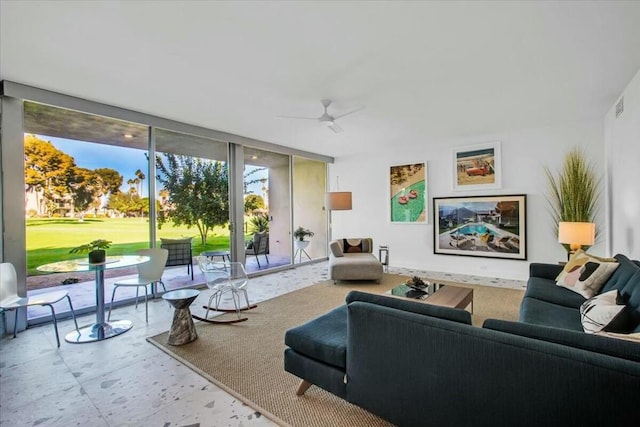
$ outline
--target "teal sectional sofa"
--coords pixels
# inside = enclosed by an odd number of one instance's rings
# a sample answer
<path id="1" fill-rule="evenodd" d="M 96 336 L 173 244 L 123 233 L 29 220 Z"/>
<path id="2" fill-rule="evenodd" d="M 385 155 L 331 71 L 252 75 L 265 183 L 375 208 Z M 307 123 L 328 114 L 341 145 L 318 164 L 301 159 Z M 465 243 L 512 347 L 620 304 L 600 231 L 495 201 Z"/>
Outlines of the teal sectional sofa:
<path id="1" fill-rule="evenodd" d="M 562 269 L 561 265 L 533 263 L 530 266 L 530 277 L 527 283 L 527 288 L 520 309 L 519 322 L 583 332 L 580 314 L 580 306 L 587 300 L 582 295 L 565 288 L 556 285 L 555 279 Z M 628 305 L 632 310 L 632 327 L 627 332 L 640 332 L 640 261 L 634 261 L 621 254 L 614 256 L 619 265 L 608 280 L 604 284 L 599 294 L 617 289 Z"/>
<path id="2" fill-rule="evenodd" d="M 562 290 L 549 288 L 559 266 L 533 264 L 530 285 L 523 302 L 520 323 L 490 319 L 481 327 L 472 326 L 470 314 L 465 311 L 354 291 L 347 296 L 345 305 L 286 332 L 284 362 L 285 370 L 302 379 L 300 394 L 310 382 L 399 426 L 487 426 L 491 425 L 528 426 L 554 425 L 571 426 L 627 425 L 629 421 L 640 419 L 640 343 L 587 334 L 579 330 L 578 299 Z M 637 263 L 617 255 L 626 266 L 611 277 L 605 287 L 621 287 L 635 305 L 640 281 L 635 281 Z"/>

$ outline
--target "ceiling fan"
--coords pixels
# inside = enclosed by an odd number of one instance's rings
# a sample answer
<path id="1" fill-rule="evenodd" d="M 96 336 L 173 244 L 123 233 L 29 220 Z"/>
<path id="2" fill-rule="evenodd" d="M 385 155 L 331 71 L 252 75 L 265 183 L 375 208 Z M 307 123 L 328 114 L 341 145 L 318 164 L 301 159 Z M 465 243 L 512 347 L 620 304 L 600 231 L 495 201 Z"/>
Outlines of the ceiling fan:
<path id="1" fill-rule="evenodd" d="M 343 129 L 336 122 L 336 120 L 348 115 L 356 112 L 362 110 L 365 106 L 360 106 L 356 108 L 341 114 L 336 115 L 332 115 L 327 112 L 328 108 L 332 102 L 330 99 L 322 99 L 321 102 L 324 108 L 323 114 L 319 117 L 311 117 L 289 116 L 276 116 L 282 118 L 302 119 L 309 120 L 315 120 L 325 125 L 334 132 L 337 133 L 343 132 Z"/>

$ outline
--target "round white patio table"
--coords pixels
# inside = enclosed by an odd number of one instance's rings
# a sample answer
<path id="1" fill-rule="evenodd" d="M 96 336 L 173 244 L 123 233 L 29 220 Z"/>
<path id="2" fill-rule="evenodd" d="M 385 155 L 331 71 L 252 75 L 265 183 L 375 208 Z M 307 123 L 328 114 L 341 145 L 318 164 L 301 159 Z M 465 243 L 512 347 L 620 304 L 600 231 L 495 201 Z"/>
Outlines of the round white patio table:
<path id="1" fill-rule="evenodd" d="M 129 267 L 144 263 L 150 260 L 149 256 L 127 255 L 122 256 L 108 257 L 104 263 L 90 264 L 86 259 L 79 259 L 63 261 L 47 264 L 37 267 L 37 270 L 45 272 L 76 272 L 95 271 L 96 297 L 96 323 L 79 328 L 81 329 L 71 331 L 65 336 L 65 340 L 70 343 L 84 343 L 104 340 L 123 333 L 132 328 L 134 322 L 127 320 L 113 320 L 106 323 L 105 318 L 104 285 L 104 272 L 105 270 Z"/>

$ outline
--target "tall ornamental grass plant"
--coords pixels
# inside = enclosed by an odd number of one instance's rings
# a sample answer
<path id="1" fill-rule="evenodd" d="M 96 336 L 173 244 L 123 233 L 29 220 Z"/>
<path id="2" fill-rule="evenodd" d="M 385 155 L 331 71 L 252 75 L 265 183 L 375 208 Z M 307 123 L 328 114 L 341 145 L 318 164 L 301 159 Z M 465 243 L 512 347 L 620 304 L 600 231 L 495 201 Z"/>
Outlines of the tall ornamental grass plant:
<path id="1" fill-rule="evenodd" d="M 576 147 L 567 153 L 561 170 L 556 175 L 546 166 L 544 170 L 547 178 L 548 190 L 547 200 L 549 204 L 554 222 L 556 236 L 558 231 L 558 223 L 563 222 L 587 222 L 596 223 L 597 206 L 600 195 L 600 186 L 601 180 L 596 173 L 593 164 L 587 160 L 585 153 L 581 149 Z M 599 231 L 596 225 L 596 240 Z M 563 246 L 568 250 L 568 245 Z"/>

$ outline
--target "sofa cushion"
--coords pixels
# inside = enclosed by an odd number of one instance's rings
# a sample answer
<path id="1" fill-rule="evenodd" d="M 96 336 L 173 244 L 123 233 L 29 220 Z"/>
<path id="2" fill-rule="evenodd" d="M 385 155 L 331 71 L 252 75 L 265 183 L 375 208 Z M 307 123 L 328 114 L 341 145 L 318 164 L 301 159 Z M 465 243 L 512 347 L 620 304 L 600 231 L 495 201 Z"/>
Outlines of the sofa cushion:
<path id="1" fill-rule="evenodd" d="M 626 302 L 626 303 L 631 309 L 631 313 L 635 327 L 632 332 L 640 333 L 640 271 L 637 271 L 619 293 Z"/>
<path id="2" fill-rule="evenodd" d="M 529 297 L 568 307 L 577 309 L 587 300 L 583 296 L 564 287 L 557 286 L 554 280 L 546 279 L 538 277 L 530 277 L 527 283 L 527 287 L 525 293 L 525 297 Z"/>
<path id="3" fill-rule="evenodd" d="M 495 330 L 540 340 L 556 343 L 625 359 L 637 362 L 640 362 L 640 343 L 611 338 L 590 334 L 586 334 L 581 331 L 573 331 L 550 327 L 527 324 L 494 319 L 488 319 L 483 323 L 483 328 Z"/>
<path id="4" fill-rule="evenodd" d="M 631 311 L 622 298 L 616 288 L 612 290 L 598 295 L 585 301 L 580 308 L 581 322 L 586 333 L 594 333 L 602 331 L 619 332 L 628 332 L 631 328 Z"/>
<path id="5" fill-rule="evenodd" d="M 640 266 L 622 254 L 618 254 L 614 257 L 618 261 L 619 266 L 610 277 L 601 290 L 601 292 L 606 292 L 615 289 L 622 290 L 629 282 L 636 283 L 630 279 L 637 273 L 640 272 Z"/>
<path id="6" fill-rule="evenodd" d="M 541 278 L 550 279 L 555 282 L 556 277 L 562 272 L 563 266 L 558 264 L 538 263 L 532 262 L 529 266 L 529 277 L 537 277 Z"/>
<path id="7" fill-rule="evenodd" d="M 617 254 L 615 257 L 619 264 L 619 266 L 603 287 L 601 293 L 615 289 L 619 290 L 621 295 L 632 309 L 632 313 L 636 326 L 633 332 L 640 332 L 640 261 L 632 260 L 621 254 Z"/>
<path id="8" fill-rule="evenodd" d="M 288 330 L 285 334 L 285 344 L 299 353 L 316 360 L 341 368 L 346 368 L 347 315 L 347 306 L 343 305 L 302 325 Z"/>
<path id="9" fill-rule="evenodd" d="M 368 253 L 373 253 L 373 238 L 345 238 L 343 239 L 338 239 L 336 240 L 339 244 L 341 246 L 341 250 L 345 253 L 359 253 L 363 252 Z"/>
<path id="10" fill-rule="evenodd" d="M 602 258 L 592 256 L 579 249 L 570 259 L 556 279 L 557 284 L 580 294 L 586 298 L 589 298 L 598 293 L 608 279 L 619 265 L 617 262 L 609 262 Z"/>
<path id="11" fill-rule="evenodd" d="M 360 253 L 365 252 L 363 249 L 363 240 L 361 239 L 343 239 L 343 252 L 346 253 Z"/>
<path id="12" fill-rule="evenodd" d="M 579 309 L 559 305 L 529 297 L 524 297 L 520 307 L 519 321 L 525 323 L 554 327 L 583 332 L 583 328 L 580 319 Z"/>
<path id="13" fill-rule="evenodd" d="M 350 291 L 346 298 L 347 304 L 357 301 L 366 302 L 378 305 L 429 316 L 466 324 L 471 325 L 471 317 L 470 313 L 464 310 L 438 306 L 409 300 L 374 294 L 357 291 Z"/>
<path id="14" fill-rule="evenodd" d="M 336 241 L 332 241 L 329 246 L 332 254 L 335 257 L 343 257 L 344 255 L 341 245 Z"/>
<path id="15" fill-rule="evenodd" d="M 383 266 L 373 254 L 369 253 L 345 253 L 344 257 L 331 257 L 329 264 L 329 278 L 336 280 L 380 280 L 383 276 Z"/>
<path id="16" fill-rule="evenodd" d="M 640 270 L 634 274 L 631 278 L 622 288 L 623 289 L 618 289 L 621 295 L 630 306 L 637 311 L 640 311 Z"/>

